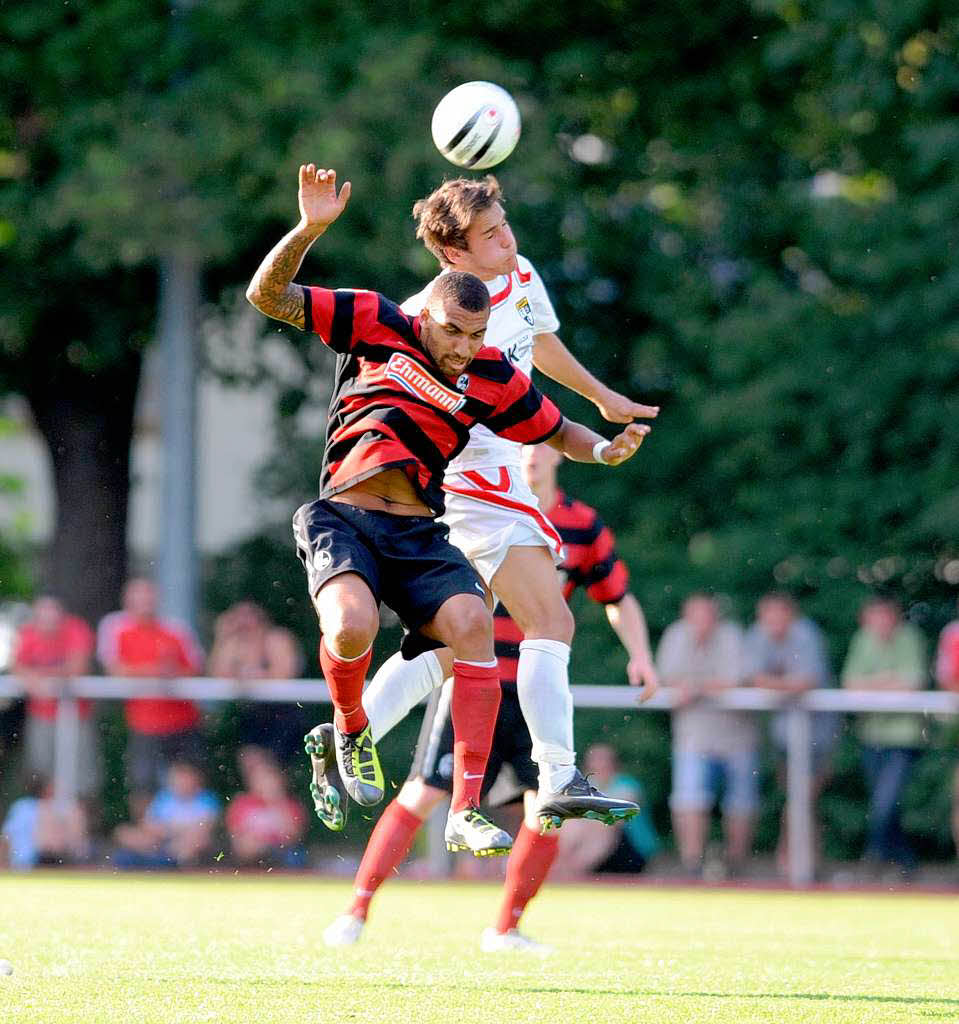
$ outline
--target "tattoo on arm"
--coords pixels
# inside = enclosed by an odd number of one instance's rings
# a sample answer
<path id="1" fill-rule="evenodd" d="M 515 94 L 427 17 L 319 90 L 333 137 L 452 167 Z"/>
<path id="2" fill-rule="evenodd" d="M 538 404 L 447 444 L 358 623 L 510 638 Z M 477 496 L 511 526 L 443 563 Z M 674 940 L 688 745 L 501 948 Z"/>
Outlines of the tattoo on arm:
<path id="1" fill-rule="evenodd" d="M 302 330 L 305 326 L 304 293 L 300 287 L 292 283 L 306 253 L 319 234 L 312 232 L 304 232 L 297 228 L 287 234 L 265 258 L 256 272 L 247 290 L 247 298 L 258 310 L 268 316 L 291 324 Z"/>

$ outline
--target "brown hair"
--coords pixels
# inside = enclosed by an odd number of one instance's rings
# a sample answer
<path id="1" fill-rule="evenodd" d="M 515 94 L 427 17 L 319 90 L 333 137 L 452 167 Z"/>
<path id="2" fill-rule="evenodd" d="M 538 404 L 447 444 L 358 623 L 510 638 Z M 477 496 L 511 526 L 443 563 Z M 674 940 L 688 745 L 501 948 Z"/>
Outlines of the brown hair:
<path id="1" fill-rule="evenodd" d="M 459 178 L 447 181 L 425 198 L 414 203 L 412 214 L 418 223 L 416 235 L 444 266 L 448 265 L 444 252 L 445 247 L 452 247 L 464 251 L 468 250 L 466 234 L 474 216 L 502 200 L 501 188 L 494 175 L 486 175 L 482 180 Z"/>

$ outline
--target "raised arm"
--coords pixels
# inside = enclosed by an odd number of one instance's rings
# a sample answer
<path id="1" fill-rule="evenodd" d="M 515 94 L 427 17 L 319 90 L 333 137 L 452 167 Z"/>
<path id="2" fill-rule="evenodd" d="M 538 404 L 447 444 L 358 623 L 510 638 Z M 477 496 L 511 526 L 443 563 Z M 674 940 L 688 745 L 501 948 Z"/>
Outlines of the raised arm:
<path id="1" fill-rule="evenodd" d="M 611 466 L 616 466 L 630 459 L 636 452 L 651 429 L 648 425 L 631 423 L 618 435 L 610 441 L 583 425 L 564 418 L 561 428 L 546 442 L 574 461 L 588 463 L 598 463 Z"/>
<path id="2" fill-rule="evenodd" d="M 600 381 L 581 364 L 555 333 L 545 332 L 534 336 L 533 362 L 536 368 L 547 376 L 592 402 L 608 422 L 626 423 L 636 418 L 656 418 L 660 408 L 638 403 L 614 391 Z"/>
<path id="3" fill-rule="evenodd" d="M 300 166 L 298 194 L 300 221 L 269 253 L 258 268 L 245 294 L 251 304 L 267 316 L 289 323 L 301 329 L 306 328 L 303 291 L 292 283 L 306 253 L 313 243 L 343 211 L 350 196 L 351 186 L 349 182 L 344 183 L 337 196 L 335 170 L 316 169 L 314 164 Z"/>

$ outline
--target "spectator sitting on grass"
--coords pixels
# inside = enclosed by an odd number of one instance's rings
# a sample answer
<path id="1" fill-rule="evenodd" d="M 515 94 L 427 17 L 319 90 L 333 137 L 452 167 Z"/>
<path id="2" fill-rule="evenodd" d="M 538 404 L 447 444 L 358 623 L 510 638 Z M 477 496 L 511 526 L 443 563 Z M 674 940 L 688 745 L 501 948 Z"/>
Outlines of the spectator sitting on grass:
<path id="1" fill-rule="evenodd" d="M 245 789 L 231 800 L 226 815 L 226 828 L 229 836 L 234 862 L 243 865 L 275 865 L 291 867 L 303 863 L 303 851 L 301 842 L 306 826 L 306 817 L 300 804 L 288 795 L 284 777 L 275 760 L 268 752 L 256 747 L 249 746 L 242 749 L 238 759 Z"/>
<path id="2" fill-rule="evenodd" d="M 574 878 L 593 873 L 639 873 L 659 848 L 659 840 L 647 812 L 643 811 L 626 822 L 611 826 L 584 819 L 567 820 L 559 833 L 559 851 L 554 873 L 557 877 Z M 601 791 L 615 797 L 643 803 L 641 784 L 634 777 L 622 772 L 615 749 L 606 744 L 593 744 L 585 751 L 584 771 Z"/>
<path id="3" fill-rule="evenodd" d="M 180 760 L 172 762 L 168 768 L 166 786 L 150 802 L 140 823 L 119 825 L 114 834 L 118 847 L 114 857 L 115 866 L 127 868 L 183 867 L 195 865 L 211 849 L 214 831 L 220 812 L 220 802 L 216 796 L 204 788 L 202 773 L 192 763 Z"/>
<path id="4" fill-rule="evenodd" d="M 89 859 L 90 849 L 86 818 L 83 808 L 76 799 L 59 800 L 54 797 L 52 783 L 35 775 L 25 795 L 13 802 L 3 823 L 2 834 L 7 846 L 9 866 L 23 871 L 39 865 L 68 864 L 81 863 Z"/>

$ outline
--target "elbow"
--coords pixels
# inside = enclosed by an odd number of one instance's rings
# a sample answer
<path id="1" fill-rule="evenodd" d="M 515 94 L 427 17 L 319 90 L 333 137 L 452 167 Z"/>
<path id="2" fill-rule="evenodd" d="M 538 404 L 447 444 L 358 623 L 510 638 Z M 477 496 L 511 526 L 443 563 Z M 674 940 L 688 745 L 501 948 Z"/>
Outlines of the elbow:
<path id="1" fill-rule="evenodd" d="M 259 289 L 255 280 L 249 284 L 245 294 L 248 302 L 259 311 L 263 312 L 262 303 L 263 305 L 263 296 Z"/>

